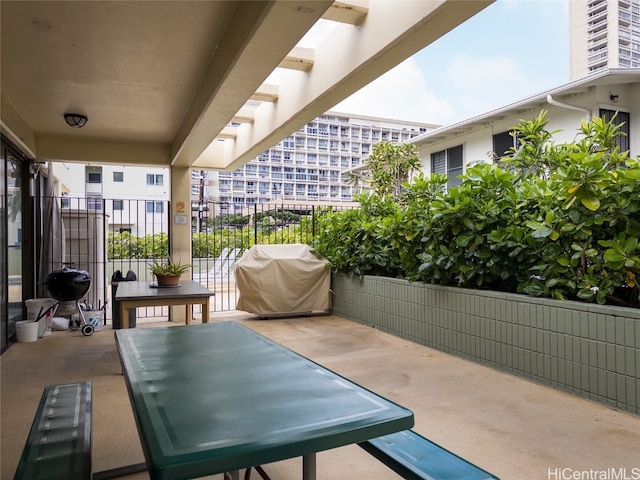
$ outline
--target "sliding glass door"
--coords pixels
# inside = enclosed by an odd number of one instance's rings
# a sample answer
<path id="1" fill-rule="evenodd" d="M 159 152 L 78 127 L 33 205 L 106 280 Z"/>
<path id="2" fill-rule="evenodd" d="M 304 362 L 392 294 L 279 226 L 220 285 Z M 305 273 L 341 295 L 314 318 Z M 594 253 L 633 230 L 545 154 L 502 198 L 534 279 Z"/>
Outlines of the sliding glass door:
<path id="1" fill-rule="evenodd" d="M 23 255 L 24 183 L 23 168 L 28 168 L 14 153 L 5 142 L 2 142 L 0 166 L 2 182 L 0 189 L 0 278 L 6 279 L 0 293 L 0 323 L 2 346 L 2 350 L 6 349 L 9 339 L 15 335 L 15 322 L 22 319 L 23 313 Z"/>

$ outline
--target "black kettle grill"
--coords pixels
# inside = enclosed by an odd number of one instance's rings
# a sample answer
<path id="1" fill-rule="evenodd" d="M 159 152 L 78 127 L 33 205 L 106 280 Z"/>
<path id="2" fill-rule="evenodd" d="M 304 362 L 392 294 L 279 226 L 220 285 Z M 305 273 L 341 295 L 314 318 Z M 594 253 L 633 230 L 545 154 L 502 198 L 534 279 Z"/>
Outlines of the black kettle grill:
<path id="1" fill-rule="evenodd" d="M 61 302 L 76 302 L 81 300 L 90 289 L 91 282 L 91 278 L 87 271 L 67 267 L 50 272 L 46 277 L 44 282 L 52 298 Z"/>
<path id="2" fill-rule="evenodd" d="M 91 284 L 91 277 L 88 272 L 73 268 L 66 267 L 50 272 L 45 278 L 44 283 L 51 297 L 57 301 L 54 312 L 61 306 L 64 306 L 65 314 L 71 306 L 74 314 L 77 311 L 80 317 L 80 321 L 76 328 L 82 327 L 82 331 L 83 335 L 88 336 L 94 334 L 94 327 L 86 321 L 82 308 L 80 308 L 79 301 L 86 295 L 90 288 Z"/>

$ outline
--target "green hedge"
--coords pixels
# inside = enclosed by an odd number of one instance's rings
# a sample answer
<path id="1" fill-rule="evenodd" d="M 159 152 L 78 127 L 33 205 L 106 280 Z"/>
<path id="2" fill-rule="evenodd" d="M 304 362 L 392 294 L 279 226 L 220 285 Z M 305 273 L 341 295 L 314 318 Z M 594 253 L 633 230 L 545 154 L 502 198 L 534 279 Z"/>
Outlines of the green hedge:
<path id="1" fill-rule="evenodd" d="M 310 243 L 312 239 L 312 227 L 310 219 L 296 214 L 298 225 L 280 225 L 265 221 L 265 225 L 259 224 L 257 231 L 254 227 L 232 228 L 226 228 L 215 230 L 209 233 L 192 233 L 192 257 L 197 258 L 217 258 L 225 248 L 232 249 L 238 248 L 242 251 L 248 250 L 257 240 L 257 244 L 277 244 Z M 136 259 L 169 258 L 169 239 L 166 233 L 136 237 L 126 231 L 122 233 L 109 233 L 107 241 L 108 260 L 121 259 Z"/>
<path id="2" fill-rule="evenodd" d="M 359 209 L 340 212 L 326 210 L 319 216 L 313 246 L 330 261 L 335 271 L 351 275 L 375 275 L 406 278 L 411 281 L 522 293 L 537 296 L 639 306 L 640 248 L 640 158 L 632 159 L 614 145 L 620 127 L 599 117 L 582 124 L 573 143 L 555 144 L 552 133 L 546 130 L 546 112 L 542 112 L 535 120 L 522 122 L 512 130 L 520 146 L 493 164 L 478 164 L 467 169 L 459 186 L 447 190 L 445 176 L 433 175 L 430 179 L 420 175 L 404 185 L 403 193 L 393 196 L 373 193 L 361 197 Z"/>

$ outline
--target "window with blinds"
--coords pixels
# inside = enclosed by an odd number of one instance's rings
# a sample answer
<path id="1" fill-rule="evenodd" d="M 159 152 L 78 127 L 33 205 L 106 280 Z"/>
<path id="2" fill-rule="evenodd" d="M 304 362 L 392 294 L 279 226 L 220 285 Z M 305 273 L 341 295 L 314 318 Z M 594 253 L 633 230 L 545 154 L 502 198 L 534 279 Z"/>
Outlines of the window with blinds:
<path id="1" fill-rule="evenodd" d="M 431 173 L 440 173 L 445 174 L 447 173 L 446 162 L 446 151 L 442 151 L 431 154 Z"/>
<path id="2" fill-rule="evenodd" d="M 431 173 L 440 173 L 445 174 L 449 177 L 448 187 L 452 187 L 461 184 L 461 179 L 457 177 L 463 174 L 463 147 L 461 145 L 437 152 L 431 154 Z"/>
<path id="3" fill-rule="evenodd" d="M 460 145 L 447 150 L 448 173 L 449 181 L 449 187 L 458 186 L 462 181 L 459 176 L 463 174 L 463 150 L 462 145 Z"/>
<path id="4" fill-rule="evenodd" d="M 492 136 L 493 148 L 493 152 L 496 158 L 498 159 L 505 156 L 511 156 L 512 154 L 511 149 L 516 146 L 516 138 L 508 131 L 498 133 Z"/>
<path id="5" fill-rule="evenodd" d="M 620 131 L 621 135 L 618 136 L 615 143 L 619 148 L 622 153 L 630 149 L 630 142 L 629 138 L 630 130 L 630 114 L 626 112 L 617 111 L 605 109 L 600 109 L 599 112 L 600 117 L 603 117 L 605 121 L 609 122 L 615 118 L 614 124 L 621 125 Z"/>

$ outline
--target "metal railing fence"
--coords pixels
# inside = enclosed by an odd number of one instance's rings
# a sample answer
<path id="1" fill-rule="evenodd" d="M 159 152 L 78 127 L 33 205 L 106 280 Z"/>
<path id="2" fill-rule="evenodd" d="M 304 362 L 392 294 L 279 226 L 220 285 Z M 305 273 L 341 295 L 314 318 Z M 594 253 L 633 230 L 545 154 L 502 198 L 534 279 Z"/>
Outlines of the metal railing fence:
<path id="1" fill-rule="evenodd" d="M 110 282 L 118 269 L 124 278 L 128 271 L 134 272 L 138 281 L 152 281 L 149 265 L 153 258 L 168 258 L 171 230 L 169 201 L 143 199 L 116 199 L 59 197 L 53 199 L 59 206 L 60 223 L 64 232 L 63 243 L 41 227 L 39 249 L 53 252 L 49 260 L 40 258 L 35 265 L 36 278 L 40 275 L 62 267 L 61 259 L 67 265 L 88 271 L 92 278 L 92 286 L 86 300 L 95 306 L 106 305 L 105 320 L 112 320 L 113 288 Z M 217 312 L 234 310 L 239 294 L 235 284 L 233 264 L 253 244 L 311 243 L 314 237 L 316 217 L 323 206 L 304 204 L 259 204 L 243 209 L 231 209 L 227 203 L 206 202 L 192 212 L 192 277 L 214 292 L 211 304 L 212 311 Z M 169 317 L 169 307 L 137 308 L 137 318 Z M 40 288 L 38 296 L 47 296 Z M 41 203 L 50 200 L 43 197 Z"/>

